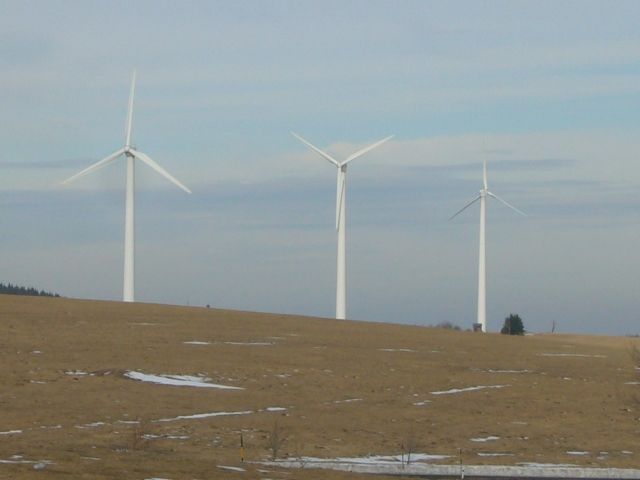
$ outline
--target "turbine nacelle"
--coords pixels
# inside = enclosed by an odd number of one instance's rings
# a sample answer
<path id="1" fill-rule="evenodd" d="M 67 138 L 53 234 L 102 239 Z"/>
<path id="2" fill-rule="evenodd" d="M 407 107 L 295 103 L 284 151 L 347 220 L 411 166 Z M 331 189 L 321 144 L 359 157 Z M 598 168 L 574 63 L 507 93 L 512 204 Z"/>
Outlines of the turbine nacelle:
<path id="1" fill-rule="evenodd" d="M 389 136 L 372 144 L 357 151 L 349 156 L 344 160 L 340 162 L 330 155 L 309 142 L 294 132 L 289 132 L 301 142 L 324 158 L 338 169 L 337 176 L 336 201 L 336 231 L 339 227 L 341 218 L 341 214 L 346 188 L 346 176 L 348 163 L 370 151 L 394 137 L 394 135 Z"/>
<path id="2" fill-rule="evenodd" d="M 122 155 L 128 158 L 138 159 L 183 190 L 188 193 L 192 193 L 187 187 L 171 175 L 161 166 L 147 155 L 137 149 L 131 142 L 132 123 L 136 75 L 134 70 L 128 106 L 126 128 L 126 135 L 124 147 L 67 179 L 61 183 L 68 184 L 85 175 L 100 169 L 113 162 Z"/>
<path id="3" fill-rule="evenodd" d="M 479 194 L 472 200 L 450 217 L 449 220 L 451 220 L 457 216 L 469 207 L 479 200 L 487 197 L 491 197 L 497 200 L 509 208 L 521 215 L 526 217 L 526 214 L 503 199 L 488 190 L 487 173 L 486 160 L 483 163 L 483 188 L 479 190 Z"/>

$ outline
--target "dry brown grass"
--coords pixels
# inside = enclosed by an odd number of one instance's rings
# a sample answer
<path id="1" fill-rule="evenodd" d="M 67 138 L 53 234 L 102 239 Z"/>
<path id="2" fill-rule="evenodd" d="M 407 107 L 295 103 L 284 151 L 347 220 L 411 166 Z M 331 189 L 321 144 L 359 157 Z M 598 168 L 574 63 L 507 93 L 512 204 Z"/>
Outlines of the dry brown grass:
<path id="1" fill-rule="evenodd" d="M 456 332 L 442 329 L 167 306 L 4 296 L 0 296 L 0 431 L 23 430 L 20 434 L 0 435 L 0 461 L 20 454 L 23 460 L 52 460 L 43 470 L 34 470 L 32 464 L 0 464 L 0 478 L 35 478 L 138 479 L 161 477 L 173 479 L 212 478 L 294 478 L 285 471 L 258 472 L 255 465 L 246 463 L 247 473 L 223 471 L 217 465 L 239 465 L 239 437 L 242 430 L 247 461 L 270 458 L 275 420 L 284 438 L 278 444 L 278 456 L 360 456 L 368 454 L 400 454 L 403 445 L 420 446 L 420 451 L 451 455 L 450 463 L 457 463 L 459 448 L 465 464 L 539 462 L 639 468 L 640 406 L 634 399 L 640 386 L 625 384 L 637 380 L 629 351 L 640 346 L 639 339 L 558 335 L 514 337 Z M 121 376 L 127 369 L 156 374 L 205 374 L 218 383 L 240 386 L 245 390 L 221 390 L 164 386 L 133 381 Z M 256 414 L 164 422 L 154 420 L 199 413 L 250 410 Z M 503 388 L 444 395 L 429 393 L 479 385 L 509 385 Z M 353 478 L 347 473 L 305 472 L 304 479 Z M 265 346 L 232 345 L 223 342 L 274 342 Z M 494 435 L 501 439 L 480 444 L 469 439 Z M 507 457 L 481 457 L 478 453 L 511 453 Z M 488 370 L 529 370 L 525 373 L 492 373 Z M 286 412 L 264 412 L 265 407 L 287 407 Z M 566 451 L 590 451 L 586 456 L 570 456 Z M 207 346 L 184 344 L 192 340 L 212 342 Z M 95 373 L 83 376 L 64 373 L 78 370 Z M 577 354 L 590 356 L 547 356 L 543 353 Z M 143 424 L 123 423 L 145 418 Z"/>

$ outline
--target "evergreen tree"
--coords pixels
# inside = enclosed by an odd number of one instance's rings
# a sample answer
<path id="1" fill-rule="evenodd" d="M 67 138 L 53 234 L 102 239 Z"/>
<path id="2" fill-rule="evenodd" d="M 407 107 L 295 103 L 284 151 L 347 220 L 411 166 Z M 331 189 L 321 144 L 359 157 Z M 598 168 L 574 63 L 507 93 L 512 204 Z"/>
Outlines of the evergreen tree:
<path id="1" fill-rule="evenodd" d="M 519 315 L 511 313 L 505 320 L 501 332 L 502 334 L 517 335 L 524 335 L 525 331 L 523 322 Z"/>
<path id="2" fill-rule="evenodd" d="M 43 290 L 39 290 L 33 287 L 25 287 L 14 285 L 10 283 L 5 284 L 0 282 L 0 294 L 20 295 L 31 296 L 59 297 L 60 295 L 56 293 L 48 292 Z"/>

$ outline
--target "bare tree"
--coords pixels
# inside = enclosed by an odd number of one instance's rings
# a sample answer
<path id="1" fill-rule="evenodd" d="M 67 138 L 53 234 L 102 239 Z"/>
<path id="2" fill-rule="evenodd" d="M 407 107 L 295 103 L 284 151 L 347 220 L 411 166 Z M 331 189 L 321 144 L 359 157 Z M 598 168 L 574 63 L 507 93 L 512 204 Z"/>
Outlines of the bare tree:
<path id="1" fill-rule="evenodd" d="M 278 419 L 276 419 L 273 426 L 268 438 L 268 447 L 271 452 L 271 457 L 274 462 L 278 457 L 279 452 L 284 441 L 285 441 L 285 437 L 282 429 L 279 424 Z"/>
<path id="2" fill-rule="evenodd" d="M 130 450 L 135 451 L 140 450 L 146 447 L 152 437 L 148 433 L 149 427 L 149 423 L 144 419 L 138 418 L 132 426 L 130 437 Z"/>
<path id="3" fill-rule="evenodd" d="M 401 448 L 403 461 L 404 464 L 404 456 L 406 452 L 406 464 L 409 465 L 411 461 L 411 455 L 416 452 L 419 447 L 417 439 L 413 430 L 411 428 L 407 433 L 401 444 Z"/>

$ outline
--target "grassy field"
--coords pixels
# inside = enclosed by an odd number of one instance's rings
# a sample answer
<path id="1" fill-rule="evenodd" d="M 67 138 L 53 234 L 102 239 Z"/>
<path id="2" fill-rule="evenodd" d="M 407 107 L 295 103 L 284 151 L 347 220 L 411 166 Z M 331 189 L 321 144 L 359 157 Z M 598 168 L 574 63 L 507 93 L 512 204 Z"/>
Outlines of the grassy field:
<path id="1" fill-rule="evenodd" d="M 352 474 L 322 471 L 286 471 L 239 461 L 239 444 L 242 431 L 246 461 L 269 460 L 276 445 L 278 458 L 307 456 L 328 458 L 399 454 L 410 445 L 415 452 L 449 455 L 446 463 L 489 464 L 547 463 L 640 468 L 640 385 L 630 383 L 640 380 L 629 353 L 639 339 L 551 334 L 521 337 L 453 331 L 431 328 L 143 304 L 0 296 L 0 301 L 0 478 L 167 479 L 206 479 L 213 478 L 330 479 L 355 478 Z M 213 383 L 243 388 L 234 390 L 161 385 L 126 378 L 128 371 L 209 377 Z M 223 412 L 236 414 L 191 418 L 177 418 Z M 226 470 L 219 466 L 243 467 L 245 472 Z"/>

